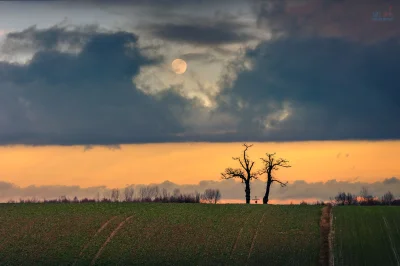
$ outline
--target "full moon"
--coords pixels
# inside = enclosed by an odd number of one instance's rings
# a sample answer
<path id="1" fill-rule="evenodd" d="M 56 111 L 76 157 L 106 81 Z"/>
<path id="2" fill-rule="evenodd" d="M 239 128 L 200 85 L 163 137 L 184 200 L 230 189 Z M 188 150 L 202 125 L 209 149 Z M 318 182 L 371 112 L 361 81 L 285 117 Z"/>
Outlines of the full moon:
<path id="1" fill-rule="evenodd" d="M 187 65 L 185 61 L 181 59 L 174 59 L 171 65 L 173 70 L 176 74 L 181 74 L 185 73 L 186 69 L 187 69 Z"/>

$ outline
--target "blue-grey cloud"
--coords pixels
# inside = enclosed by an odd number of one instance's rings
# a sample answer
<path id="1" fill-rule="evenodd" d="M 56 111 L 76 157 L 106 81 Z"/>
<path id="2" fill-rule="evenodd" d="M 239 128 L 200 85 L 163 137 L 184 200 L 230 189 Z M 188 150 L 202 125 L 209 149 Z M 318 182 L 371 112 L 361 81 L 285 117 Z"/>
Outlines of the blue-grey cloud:
<path id="1" fill-rule="evenodd" d="M 270 140 L 274 141 L 307 140 L 379 139 L 400 139 L 400 125 L 397 121 L 400 110 L 400 72 L 397 60 L 400 56 L 399 39 L 395 38 L 372 44 L 364 44 L 340 38 L 307 37 L 307 38 L 286 37 L 262 43 L 257 48 L 247 51 L 246 58 L 252 61 L 252 68 L 241 70 L 234 81 L 227 78 L 225 88 L 218 97 L 220 111 L 235 114 L 239 119 L 239 132 L 234 136 L 234 140 Z"/>
<path id="2" fill-rule="evenodd" d="M 77 55 L 54 49 L 56 43 L 61 39 L 66 42 L 71 39 L 75 42 L 75 36 L 83 36 L 82 32 L 67 32 L 61 28 L 57 29 L 53 28 L 50 35 L 32 28 L 19 34 L 12 34 L 10 38 L 35 42 L 37 50 L 30 62 L 23 65 L 0 61 L 0 144 L 24 144 L 39 145 L 44 144 L 79 145 L 102 144 L 107 145 L 137 142 L 153 142 L 172 141 L 177 139 L 176 134 L 185 131 L 180 118 L 186 109 L 196 108 L 196 100 L 188 100 L 172 88 L 154 96 L 150 96 L 137 89 L 131 79 L 138 74 L 141 67 L 158 63 L 158 60 L 146 58 L 137 47 L 137 35 L 125 32 L 94 32 L 86 33 L 87 38 L 82 44 L 82 49 Z M 45 41 L 34 36 L 49 36 Z"/>
<path id="3" fill-rule="evenodd" d="M 30 61 L 21 65 L 0 60 L 0 144 L 60 145 L 115 145 L 129 143 L 181 141 L 270 141 L 376 139 L 400 139 L 400 129 L 397 116 L 400 111 L 399 93 L 400 73 L 397 60 L 400 56 L 398 35 L 370 43 L 351 40 L 345 36 L 333 36 L 297 34 L 293 31 L 287 31 L 285 36 L 272 38 L 245 52 L 245 56 L 226 65 L 228 75 L 222 77 L 220 83 L 221 90 L 215 97 L 216 109 L 205 108 L 197 99 L 189 99 L 178 86 L 150 96 L 138 89 L 132 81 L 142 67 L 151 66 L 162 62 L 162 58 L 148 58 L 138 46 L 138 36 L 124 31 L 108 32 L 94 26 L 71 28 L 57 25 L 49 29 L 39 29 L 32 27 L 20 32 L 8 33 L 2 52 L 16 55 L 29 49 L 34 55 Z M 235 36 L 248 26 L 233 19 L 214 20 L 209 23 L 200 21 L 190 24 L 165 24 L 178 27 L 176 38 L 193 44 L 200 43 L 212 49 L 223 49 L 214 44 L 239 41 Z M 199 41 L 193 36 L 179 30 L 181 26 L 218 29 L 222 34 L 212 34 Z M 190 60 L 214 60 L 205 53 L 190 53 L 185 55 Z M 245 61 L 251 62 L 251 68 L 245 67 Z"/>
<path id="4" fill-rule="evenodd" d="M 45 30 L 39 30 L 36 26 L 32 26 L 20 32 L 9 32 L 7 35 L 7 39 L 1 48 L 1 52 L 7 54 L 20 53 L 24 51 L 33 53 L 42 50 L 51 51 L 58 50 L 64 46 L 64 49 L 70 50 L 81 49 L 89 39 L 94 37 L 98 30 L 100 30 L 98 26 L 94 25 L 90 25 L 70 28 L 63 26 L 61 22 L 60 25 L 56 25 Z"/>
<path id="5" fill-rule="evenodd" d="M 219 21 L 211 23 L 206 23 L 203 20 L 202 22 L 182 24 L 168 23 L 156 24 L 147 26 L 147 29 L 155 36 L 162 39 L 182 43 L 186 43 L 198 45 L 215 45 L 235 43 L 242 43 L 251 40 L 255 40 L 257 37 L 245 32 L 246 26 L 245 24 L 241 23 L 225 21 Z"/>
<path id="6" fill-rule="evenodd" d="M 334 1 L 328 0 L 249 0 L 252 4 L 254 12 L 257 17 L 257 25 L 271 32 L 276 36 L 284 36 L 331 37 L 336 37 L 345 38 L 349 40 L 365 42 L 374 42 L 384 40 L 400 34 L 400 20 L 395 18 L 390 21 L 377 21 L 373 20 L 373 12 L 379 12 L 383 18 L 385 12 L 391 11 L 394 18 L 400 9 L 400 3 L 397 1 L 365 0 L 361 6 L 357 1 L 347 0 Z"/>

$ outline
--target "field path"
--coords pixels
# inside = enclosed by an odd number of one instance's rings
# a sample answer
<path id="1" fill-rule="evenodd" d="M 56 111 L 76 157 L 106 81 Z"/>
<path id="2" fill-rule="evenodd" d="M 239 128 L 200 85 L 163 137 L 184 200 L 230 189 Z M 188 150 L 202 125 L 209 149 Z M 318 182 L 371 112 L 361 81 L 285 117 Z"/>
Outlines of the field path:
<path id="1" fill-rule="evenodd" d="M 120 223 L 117 227 L 110 235 L 101 247 L 93 259 L 91 263 L 91 265 L 94 265 L 96 261 L 101 254 L 104 249 L 106 246 L 111 240 L 123 225 L 129 220 L 133 217 L 133 215 L 128 217 L 125 220 Z"/>
<path id="2" fill-rule="evenodd" d="M 335 233 L 333 225 L 333 219 L 334 221 L 333 212 L 331 208 L 330 215 L 330 226 L 329 239 L 329 243 L 330 257 L 329 264 L 330 266 L 334 266 L 334 260 L 335 262 L 334 255 L 334 235 Z"/>
<path id="3" fill-rule="evenodd" d="M 78 258 L 76 258 L 73 264 L 73 266 L 77 263 L 78 259 L 82 256 L 83 253 L 87 248 L 91 242 L 98 234 L 102 232 L 109 223 L 116 218 L 117 218 L 117 216 L 113 216 L 102 225 L 93 236 L 85 245 L 81 250 L 81 252 L 79 254 Z"/>
<path id="4" fill-rule="evenodd" d="M 251 255 L 252 251 L 254 247 L 255 242 L 257 235 L 259 227 L 262 222 L 263 219 L 265 215 L 265 211 L 260 219 L 255 232 L 253 236 L 253 237 L 250 249 L 248 255 L 246 263 L 247 266 L 248 262 L 248 261 Z"/>
<path id="5" fill-rule="evenodd" d="M 333 233 L 331 225 L 332 225 L 332 205 L 326 205 L 322 210 L 321 218 L 320 222 L 321 244 L 319 263 L 319 265 L 324 266 L 333 266 L 333 252 L 332 241 Z"/>

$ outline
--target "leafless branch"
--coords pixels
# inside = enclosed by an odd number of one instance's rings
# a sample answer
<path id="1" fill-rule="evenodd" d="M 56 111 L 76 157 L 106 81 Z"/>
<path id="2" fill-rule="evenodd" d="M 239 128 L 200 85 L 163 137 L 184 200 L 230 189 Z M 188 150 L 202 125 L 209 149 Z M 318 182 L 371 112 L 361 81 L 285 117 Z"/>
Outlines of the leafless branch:
<path id="1" fill-rule="evenodd" d="M 267 153 L 266 152 L 267 158 L 259 158 L 264 162 L 265 168 L 272 170 L 278 170 L 280 166 L 281 167 L 288 168 L 292 166 L 290 164 L 289 166 L 289 161 L 282 158 L 280 158 L 276 160 L 275 159 L 274 157 L 276 153 L 271 153 L 273 154 Z"/>
<path id="2" fill-rule="evenodd" d="M 252 173 L 251 176 L 252 179 L 259 179 L 259 175 L 258 172 L 254 172 L 256 173 Z"/>
<path id="3" fill-rule="evenodd" d="M 243 157 L 246 167 L 249 168 L 249 164 L 250 162 L 246 153 L 249 148 L 253 146 L 254 145 L 249 145 L 245 143 L 243 145 L 245 148 L 243 152 Z"/>
<path id="4" fill-rule="evenodd" d="M 261 169 L 257 171 L 257 175 L 262 175 L 266 173 L 267 173 L 266 168 L 262 168 L 264 169 Z"/>
<path id="5" fill-rule="evenodd" d="M 247 152 L 249 148 L 253 146 L 245 143 L 242 145 L 246 148 L 243 151 L 243 157 L 232 157 L 232 159 L 237 161 L 239 162 L 242 169 L 235 169 L 238 170 L 243 170 L 242 173 L 244 178 L 241 177 L 244 180 L 255 178 L 255 180 L 259 172 L 252 172 L 253 167 L 255 163 L 255 162 L 250 160 L 248 155 Z M 232 177 L 232 173 L 229 173 L 229 175 L 226 171 L 223 176 L 224 179 L 236 177 L 239 177 L 238 175 Z"/>
<path id="6" fill-rule="evenodd" d="M 281 158 L 279 158 L 276 162 L 272 164 L 272 166 L 275 170 L 279 170 L 278 169 L 277 167 L 281 167 L 288 168 L 292 166 L 289 165 L 289 161 Z"/>
<path id="7" fill-rule="evenodd" d="M 287 186 L 288 182 L 286 182 L 284 183 L 276 179 L 272 179 L 272 182 L 276 182 L 280 183 L 281 187 L 283 187 Z"/>
<path id="8" fill-rule="evenodd" d="M 252 162 L 250 167 L 249 168 L 251 171 L 253 167 L 255 162 Z"/>
<path id="9" fill-rule="evenodd" d="M 221 173 L 222 180 L 223 179 L 229 179 L 236 178 L 240 178 L 244 180 L 245 180 L 245 174 L 243 170 L 241 169 L 226 168 L 224 173 Z"/>
<path id="10" fill-rule="evenodd" d="M 232 157 L 233 159 L 239 161 L 239 162 L 243 169 L 246 169 L 245 165 L 243 163 L 240 158 L 241 157 Z"/>

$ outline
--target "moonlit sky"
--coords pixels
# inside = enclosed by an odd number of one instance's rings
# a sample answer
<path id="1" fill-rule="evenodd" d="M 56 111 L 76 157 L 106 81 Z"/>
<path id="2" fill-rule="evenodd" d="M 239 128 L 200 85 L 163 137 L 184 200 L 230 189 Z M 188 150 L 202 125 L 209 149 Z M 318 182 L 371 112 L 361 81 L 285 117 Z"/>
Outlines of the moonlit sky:
<path id="1" fill-rule="evenodd" d="M 227 166 L 235 166 L 230 157 L 239 155 L 243 141 L 256 144 L 249 154 L 256 160 L 266 152 L 273 152 L 292 161 L 293 168 L 279 170 L 280 177 L 291 182 L 286 190 L 274 189 L 276 202 L 303 199 L 327 199 L 341 189 L 356 193 L 366 184 L 378 194 L 389 189 L 400 197 L 400 140 L 400 112 L 399 21 L 396 17 L 400 4 L 394 1 L 351 1 L 295 0 L 200 1 L 190 0 L 106 1 L 88 1 L 0 2 L 0 196 L 0 200 L 23 196 L 54 196 L 61 193 L 72 193 L 91 196 L 97 188 L 123 187 L 127 184 L 158 184 L 168 180 L 184 190 L 219 187 L 225 199 L 240 200 L 244 197 L 241 184 L 220 182 L 220 174 Z M 372 12 L 389 10 L 392 5 L 394 20 L 378 22 L 371 19 Z M 176 57 L 187 61 L 187 71 L 180 76 L 172 71 L 171 63 Z M 262 197 L 262 181 L 254 184 L 255 195 Z"/>

